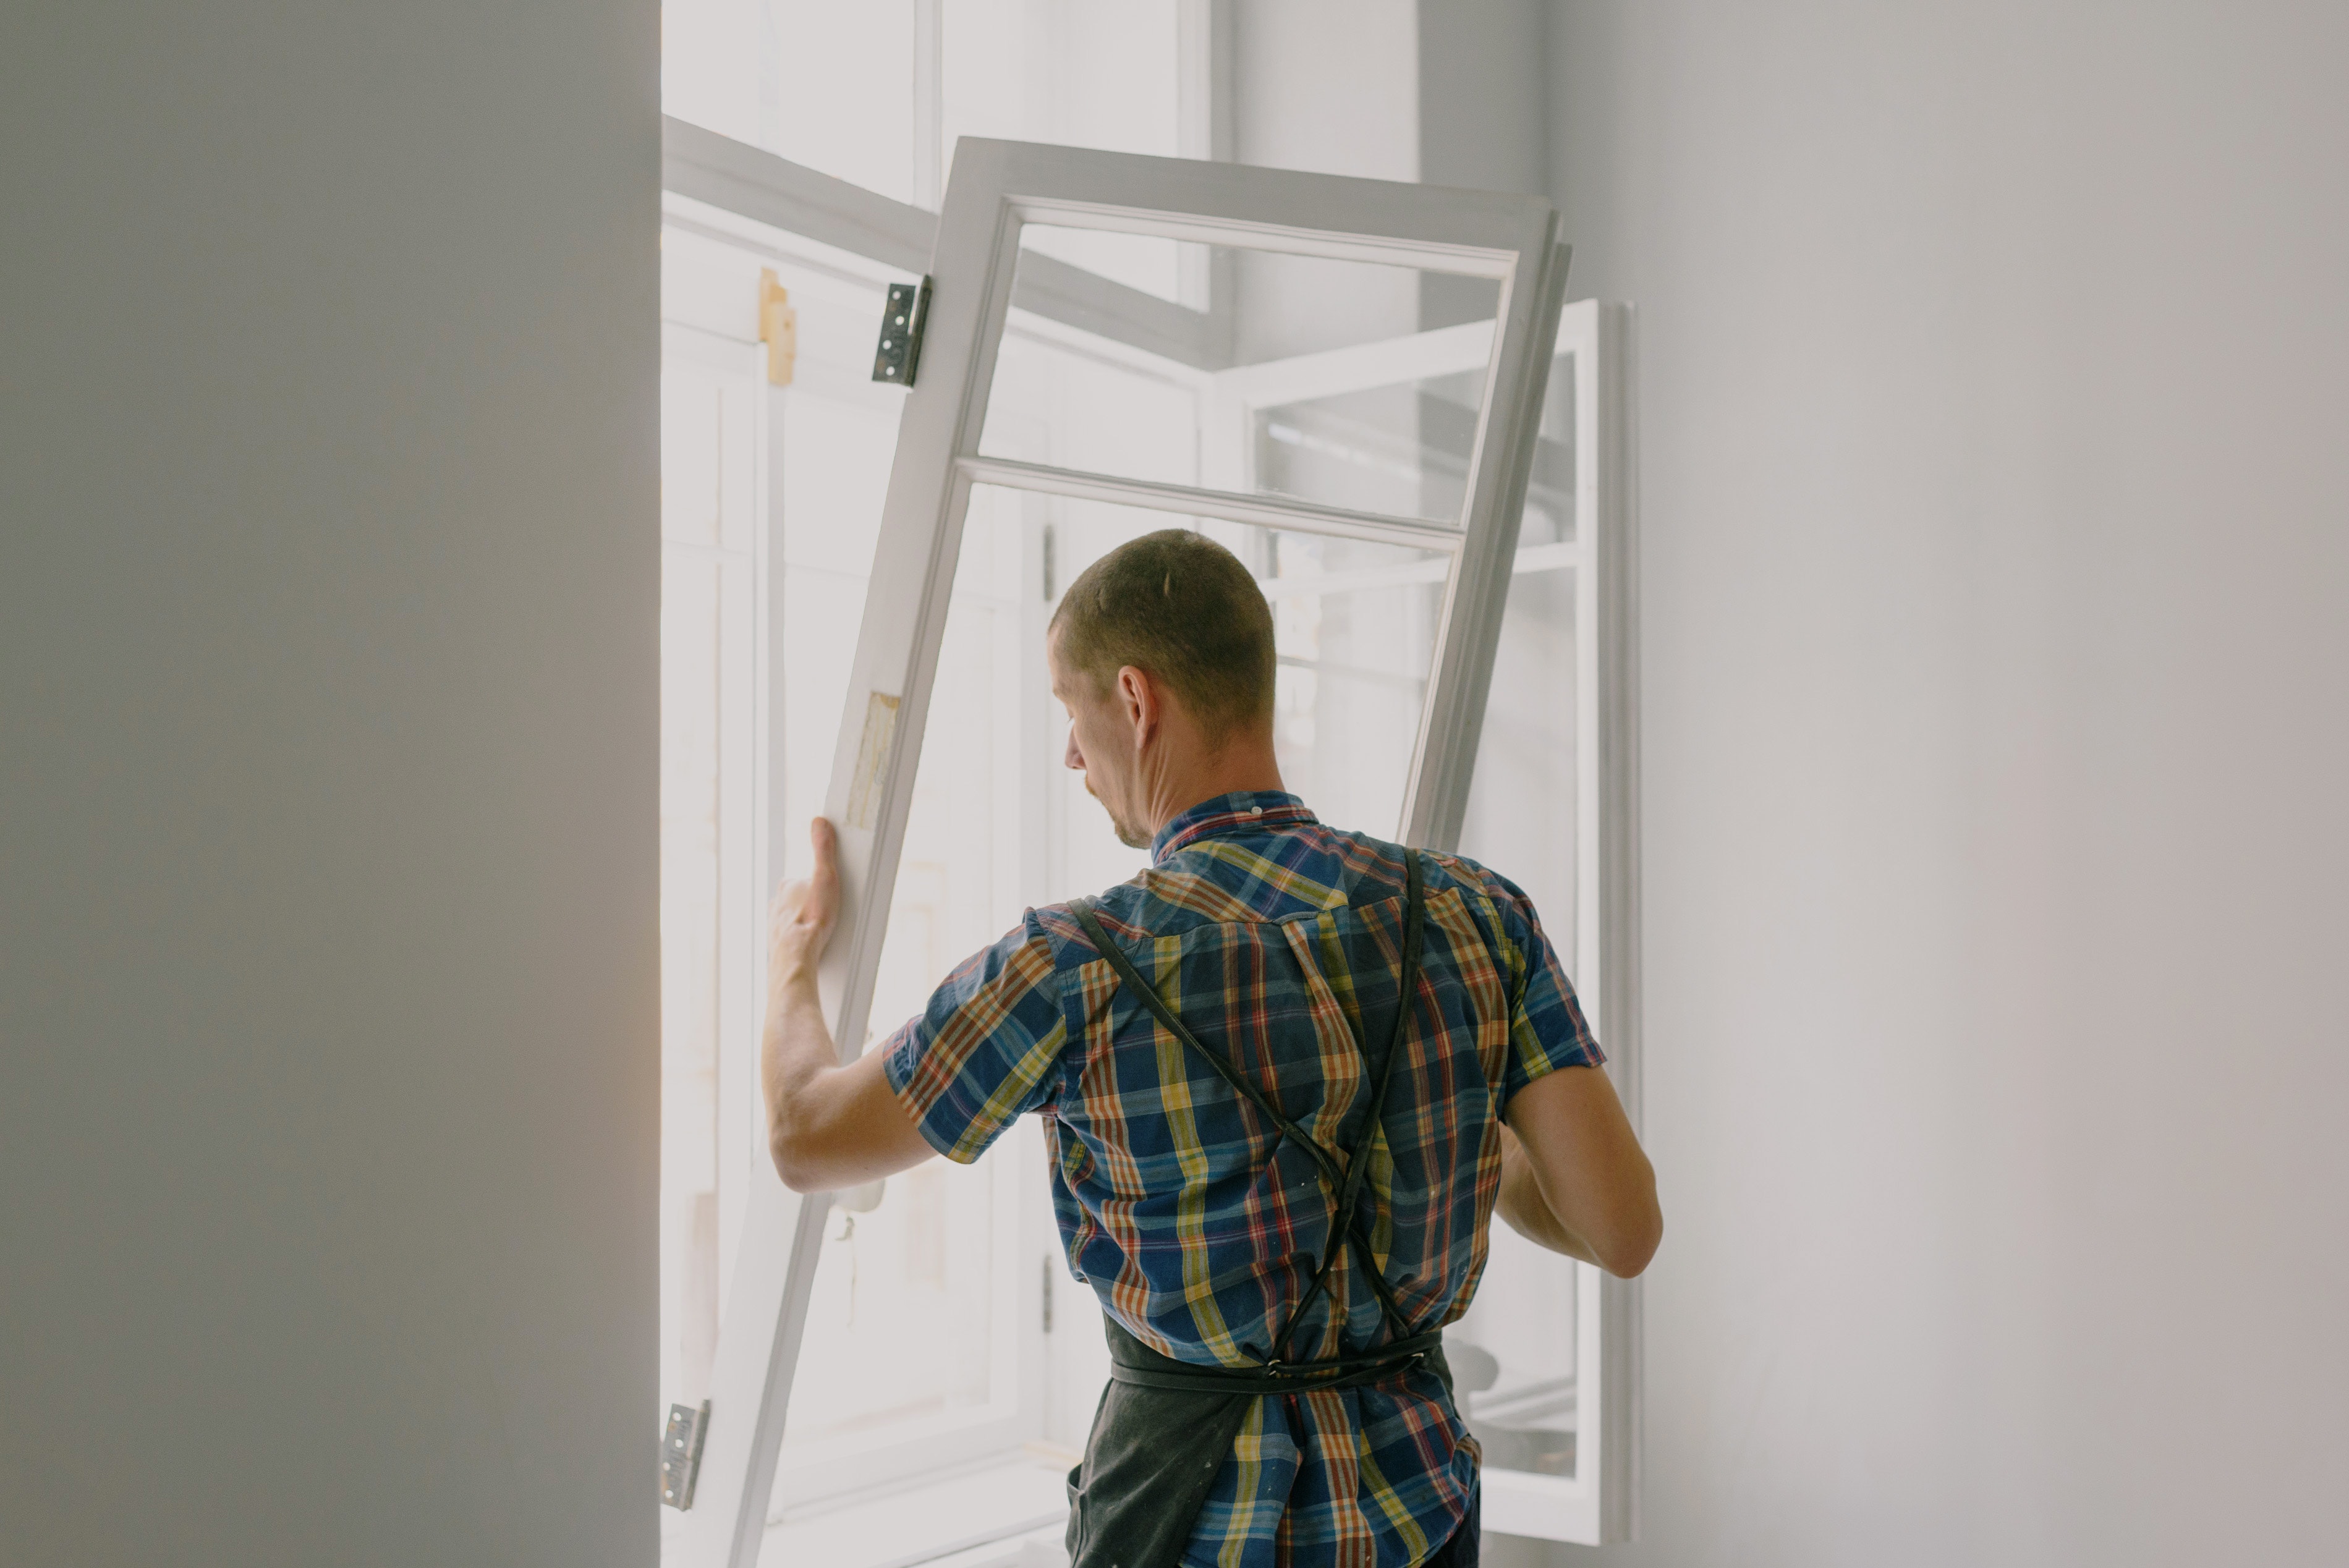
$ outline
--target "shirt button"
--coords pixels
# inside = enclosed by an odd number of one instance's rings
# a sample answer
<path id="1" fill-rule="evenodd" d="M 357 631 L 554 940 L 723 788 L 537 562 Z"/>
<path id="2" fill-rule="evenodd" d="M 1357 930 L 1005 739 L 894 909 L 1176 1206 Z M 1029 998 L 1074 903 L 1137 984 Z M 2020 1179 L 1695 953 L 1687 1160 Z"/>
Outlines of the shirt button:
<path id="1" fill-rule="evenodd" d="M 1261 817 L 1263 810 L 1262 806 L 1253 806 L 1250 810 L 1250 815 Z"/>

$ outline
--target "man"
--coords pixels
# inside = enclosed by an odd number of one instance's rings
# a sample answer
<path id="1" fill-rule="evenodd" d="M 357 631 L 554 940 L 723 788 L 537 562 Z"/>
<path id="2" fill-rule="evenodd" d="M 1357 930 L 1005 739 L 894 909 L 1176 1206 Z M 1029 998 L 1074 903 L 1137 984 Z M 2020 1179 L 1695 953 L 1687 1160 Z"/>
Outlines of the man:
<path id="1" fill-rule="evenodd" d="M 801 1191 L 836 1190 L 895 1172 L 936 1153 L 968 1162 L 1024 1111 L 1044 1117 L 1057 1214 L 1070 1265 L 1101 1297 L 1115 1368 L 1073 1486 L 1070 1543 L 1074 1568 L 1473 1565 L 1476 1557 L 1476 1449 L 1454 1405 L 1439 1331 L 1468 1307 L 1485 1261 L 1493 1211 L 1533 1241 L 1628 1276 L 1644 1269 L 1661 1233 L 1652 1174 L 1599 1063 L 1603 1059 L 1525 894 L 1477 864 L 1328 828 L 1283 789 L 1273 748 L 1274 635 L 1268 604 L 1240 562 L 1204 536 L 1173 529 L 1129 542 L 1072 583 L 1047 632 L 1053 689 L 1071 717 L 1067 755 L 1128 845 L 1152 847 L 1152 868 L 1097 899 L 1029 912 L 1019 929 L 965 963 L 882 1048 L 839 1067 L 813 981 L 839 896 L 830 827 L 816 823 L 817 872 L 778 895 L 763 1071 L 774 1157 L 785 1182 Z"/>

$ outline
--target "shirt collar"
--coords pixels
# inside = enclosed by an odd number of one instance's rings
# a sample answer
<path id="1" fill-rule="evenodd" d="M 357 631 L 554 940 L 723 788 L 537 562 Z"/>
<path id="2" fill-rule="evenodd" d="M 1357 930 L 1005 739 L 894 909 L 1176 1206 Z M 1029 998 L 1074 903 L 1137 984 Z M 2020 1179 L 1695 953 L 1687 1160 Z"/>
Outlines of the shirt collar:
<path id="1" fill-rule="evenodd" d="M 1247 830 L 1292 826 L 1317 820 L 1298 796 L 1278 791 L 1239 791 L 1216 797 L 1188 808 L 1166 822 L 1155 835 L 1152 845 L 1153 865 L 1161 864 L 1174 852 L 1201 839 Z"/>

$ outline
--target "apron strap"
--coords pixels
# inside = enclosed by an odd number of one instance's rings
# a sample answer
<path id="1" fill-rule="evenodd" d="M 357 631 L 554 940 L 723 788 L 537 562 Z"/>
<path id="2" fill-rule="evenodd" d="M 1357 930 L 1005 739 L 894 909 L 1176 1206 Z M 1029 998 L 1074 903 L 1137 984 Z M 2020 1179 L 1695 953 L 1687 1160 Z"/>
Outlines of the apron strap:
<path id="1" fill-rule="evenodd" d="M 1422 864 L 1416 850 L 1405 849 L 1407 891 L 1396 1010 L 1361 1133 L 1350 1155 L 1347 1179 L 1336 1202 L 1336 1222 L 1344 1227 L 1344 1240 L 1351 1243 L 1392 1336 L 1408 1336 L 1412 1328 L 1378 1264 L 1369 1237 L 1361 1232 L 1354 1208 L 1367 1173 L 1371 1149 L 1382 1130 L 1383 1108 L 1416 996 L 1422 953 L 1424 903 Z M 1320 1296 L 1335 1261 L 1341 1238 L 1334 1233 L 1314 1279 L 1268 1353 L 1268 1362 L 1278 1364 L 1310 1305 Z"/>
<path id="2" fill-rule="evenodd" d="M 1399 1344 L 1413 1339 L 1412 1328 L 1382 1273 L 1356 1210 L 1366 1178 L 1371 1150 L 1382 1131 L 1382 1111 L 1416 998 L 1423 945 L 1424 892 L 1422 862 L 1416 850 L 1407 849 L 1405 904 L 1396 1010 L 1384 1052 L 1375 1069 L 1363 1127 L 1341 1168 L 1334 1155 L 1244 1078 L 1225 1057 L 1198 1039 L 1105 932 L 1090 899 L 1075 901 L 1070 907 L 1095 947 L 1111 965 L 1123 986 L 1175 1038 L 1205 1060 L 1241 1097 L 1259 1110 L 1285 1137 L 1311 1156 L 1323 1178 L 1335 1189 L 1330 1235 L 1310 1284 L 1276 1337 L 1263 1366 L 1280 1367 L 1292 1337 L 1325 1288 L 1340 1249 L 1352 1248 L 1373 1291 L 1392 1339 L 1385 1354 L 1392 1360 Z M 1316 1371 L 1352 1358 L 1295 1364 Z M 1290 1383 L 1266 1392 L 1302 1392 L 1301 1386 Z M 1358 1028 L 1354 1039 L 1368 1063 L 1369 1053 Z"/>

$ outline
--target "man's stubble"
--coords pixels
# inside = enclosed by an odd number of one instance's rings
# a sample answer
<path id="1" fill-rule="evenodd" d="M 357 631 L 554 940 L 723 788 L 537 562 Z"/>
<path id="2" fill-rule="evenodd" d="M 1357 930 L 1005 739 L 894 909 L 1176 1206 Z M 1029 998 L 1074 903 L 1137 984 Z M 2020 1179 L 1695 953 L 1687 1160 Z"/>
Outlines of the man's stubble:
<path id="1" fill-rule="evenodd" d="M 1089 771 L 1084 775 L 1084 788 L 1109 817 L 1114 832 L 1123 844 L 1131 849 L 1148 849 L 1152 841 L 1152 835 L 1142 832 L 1122 820 L 1094 788 Z"/>

